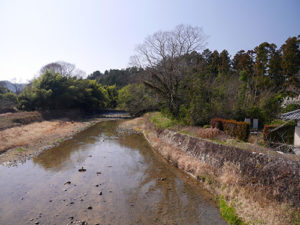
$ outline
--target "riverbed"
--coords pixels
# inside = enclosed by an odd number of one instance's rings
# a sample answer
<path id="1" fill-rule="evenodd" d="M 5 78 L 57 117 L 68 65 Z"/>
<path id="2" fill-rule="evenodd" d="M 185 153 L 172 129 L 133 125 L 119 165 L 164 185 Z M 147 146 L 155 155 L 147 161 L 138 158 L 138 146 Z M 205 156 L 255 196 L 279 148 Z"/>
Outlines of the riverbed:
<path id="1" fill-rule="evenodd" d="M 13 166 L 0 165 L 0 224 L 47 224 L 51 225 L 72 224 L 148 224 L 227 224 L 222 218 L 212 196 L 201 188 L 197 182 L 178 169 L 170 165 L 152 150 L 142 135 L 134 133 L 118 132 L 119 121 L 108 121 L 99 123 L 76 135 L 71 139 L 63 142 L 57 147 L 50 149 L 31 159 Z"/>

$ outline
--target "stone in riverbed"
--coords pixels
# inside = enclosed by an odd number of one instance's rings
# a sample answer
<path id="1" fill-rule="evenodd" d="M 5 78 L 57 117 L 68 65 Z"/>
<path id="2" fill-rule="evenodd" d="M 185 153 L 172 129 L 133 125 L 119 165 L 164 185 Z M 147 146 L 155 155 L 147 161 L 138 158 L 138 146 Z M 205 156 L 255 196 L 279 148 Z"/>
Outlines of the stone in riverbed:
<path id="1" fill-rule="evenodd" d="M 78 170 L 80 172 L 85 172 L 87 170 L 83 167 Z"/>

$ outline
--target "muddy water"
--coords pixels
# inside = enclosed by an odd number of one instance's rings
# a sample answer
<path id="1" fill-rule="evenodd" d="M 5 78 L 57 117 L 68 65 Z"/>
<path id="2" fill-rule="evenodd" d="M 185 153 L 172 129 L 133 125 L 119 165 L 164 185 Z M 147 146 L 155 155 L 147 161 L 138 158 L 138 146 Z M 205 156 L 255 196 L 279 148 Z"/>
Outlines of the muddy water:
<path id="1" fill-rule="evenodd" d="M 200 189 L 195 182 L 177 169 L 169 165 L 153 152 L 143 137 L 137 134 L 121 134 L 116 131 L 119 121 L 109 121 L 99 123 L 71 139 L 27 162 L 13 167 L 0 166 L 0 225 L 31 224 L 80 224 L 84 221 L 88 224 L 146 224 L 215 224 L 226 224 L 219 214 L 218 210 L 211 200 L 211 196 Z M 86 168 L 86 172 L 77 172 L 82 167 Z"/>

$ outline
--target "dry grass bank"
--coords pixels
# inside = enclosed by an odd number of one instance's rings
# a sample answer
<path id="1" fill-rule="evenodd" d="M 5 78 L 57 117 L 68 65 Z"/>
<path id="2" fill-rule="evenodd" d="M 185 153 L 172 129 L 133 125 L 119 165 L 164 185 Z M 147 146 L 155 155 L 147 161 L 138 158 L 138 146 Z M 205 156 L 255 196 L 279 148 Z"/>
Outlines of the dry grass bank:
<path id="1" fill-rule="evenodd" d="M 73 122 L 66 120 L 56 120 L 48 121 L 36 122 L 29 124 L 10 128 L 0 131 L 0 163 L 17 161 L 36 154 L 44 147 L 45 148 L 50 147 L 66 138 L 71 136 L 90 125 L 92 122 Z"/>
<path id="2" fill-rule="evenodd" d="M 0 130 L 2 130 L 17 126 L 28 124 L 35 122 L 39 122 L 43 120 L 43 117 L 41 113 L 36 111 L 31 111 L 33 112 L 26 112 L 8 113 L 0 114 Z"/>
<path id="3" fill-rule="evenodd" d="M 223 197 L 230 205 L 234 207 L 239 217 L 248 224 L 268 224 L 277 225 L 300 224 L 300 219 L 299 208 L 300 198 L 297 203 L 300 191 L 299 174 L 286 174 L 286 171 L 276 175 L 277 171 L 270 169 L 269 159 L 271 163 L 276 162 L 276 154 L 264 155 L 267 161 L 255 161 L 256 157 L 249 159 L 254 161 L 254 167 L 247 163 L 247 158 L 237 156 L 237 150 L 243 153 L 240 155 L 250 156 L 249 152 L 245 150 L 211 143 L 206 146 L 219 146 L 219 150 L 209 149 L 204 153 L 197 153 L 196 149 L 199 148 L 205 149 L 207 147 L 201 142 L 197 142 L 196 138 L 192 138 L 186 135 L 165 131 L 162 129 L 157 130 L 145 115 L 144 117 L 122 123 L 123 128 L 133 129 L 144 134 L 151 146 L 174 165 L 198 179 L 206 189 L 219 198 Z M 250 174 L 265 170 L 270 172 L 275 171 L 275 174 L 269 174 L 275 180 L 272 184 L 272 179 L 268 179 L 260 174 Z M 279 155 L 279 162 L 285 162 L 295 164 L 295 160 L 287 161 L 288 159 Z M 292 193 L 293 202 L 289 202 L 289 197 L 285 198 L 281 192 L 288 193 Z M 228 160 L 224 159 L 222 154 L 229 154 L 229 158 L 238 159 L 236 160 Z M 257 156 L 258 160 L 262 159 L 261 154 L 254 151 Z M 285 184 L 286 180 L 290 179 L 291 186 Z M 294 188 L 293 190 L 285 190 L 281 187 Z M 222 153 L 223 148 L 225 149 L 229 153 Z M 273 187 L 279 184 L 284 186 L 280 187 Z M 297 178 L 293 181 L 290 177 Z M 268 157 L 273 157 L 273 161 Z M 213 154 L 219 154 L 218 157 Z M 230 148 L 234 148 L 232 152 Z"/>

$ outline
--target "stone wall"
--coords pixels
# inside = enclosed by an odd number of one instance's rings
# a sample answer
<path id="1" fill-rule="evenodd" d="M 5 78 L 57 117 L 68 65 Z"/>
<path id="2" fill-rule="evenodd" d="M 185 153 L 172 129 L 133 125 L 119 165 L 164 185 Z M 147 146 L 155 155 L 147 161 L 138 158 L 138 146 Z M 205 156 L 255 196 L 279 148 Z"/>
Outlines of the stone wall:
<path id="1" fill-rule="evenodd" d="M 178 133 L 169 130 L 165 130 L 158 134 L 158 138 L 169 144 L 210 165 L 218 170 L 222 168 L 225 163 L 233 163 L 239 167 L 241 176 L 242 178 L 240 184 L 242 186 L 249 186 L 254 190 L 258 188 L 265 191 L 266 197 L 270 199 L 274 199 L 279 202 L 285 202 L 293 207 L 300 208 L 300 161 L 294 161 L 267 154 L 259 153 L 219 144 L 205 140 Z"/>

